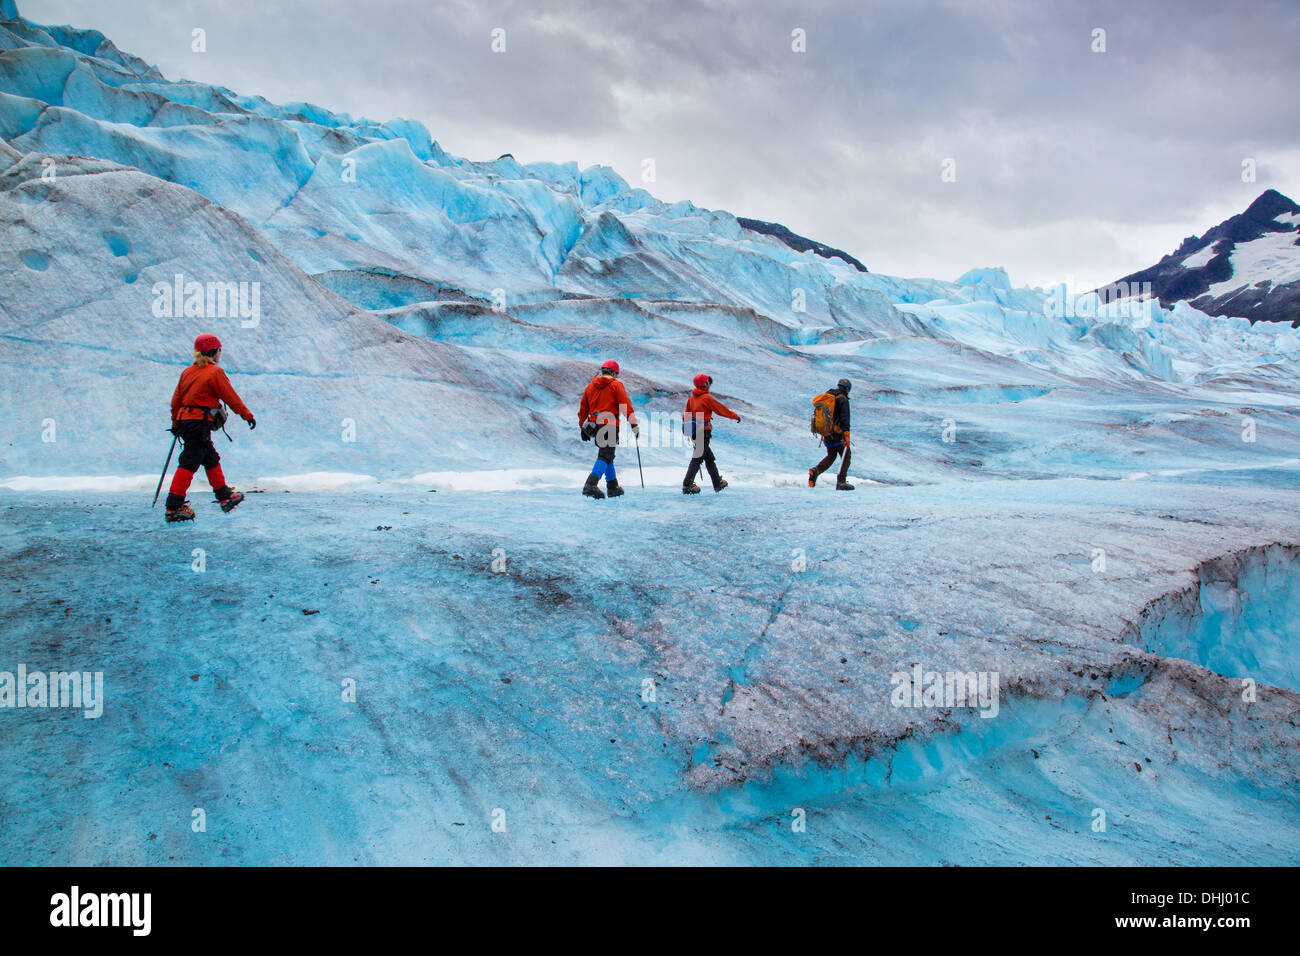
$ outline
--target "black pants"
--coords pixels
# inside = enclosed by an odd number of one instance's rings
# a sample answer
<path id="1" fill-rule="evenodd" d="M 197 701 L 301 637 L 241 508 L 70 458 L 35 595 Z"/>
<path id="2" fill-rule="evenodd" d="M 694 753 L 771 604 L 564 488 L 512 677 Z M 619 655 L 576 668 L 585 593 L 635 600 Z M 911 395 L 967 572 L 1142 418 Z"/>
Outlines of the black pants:
<path id="1" fill-rule="evenodd" d="M 184 420 L 175 425 L 174 432 L 183 444 L 178 461 L 178 467 L 173 479 L 166 502 L 166 507 L 171 510 L 182 506 L 194 475 L 200 468 L 205 469 L 216 498 L 221 502 L 232 496 L 220 467 L 220 457 L 212 441 L 212 433 L 207 422 L 200 420 Z"/>
<path id="2" fill-rule="evenodd" d="M 698 448 L 693 448 L 693 456 L 682 485 L 687 486 L 693 483 L 702 465 L 707 471 L 715 488 L 719 485 L 721 478 L 716 465 L 715 457 L 710 446 L 711 440 L 711 429 L 705 429 Z"/>
<path id="3" fill-rule="evenodd" d="M 619 428 L 607 424 L 598 426 L 593 441 L 598 450 L 598 460 L 613 463 L 619 442 Z"/>
<path id="4" fill-rule="evenodd" d="M 207 422 L 200 420 L 185 420 L 178 423 L 175 430 L 183 445 L 178 461 L 179 467 L 195 473 L 200 468 L 212 468 L 219 464 L 220 457 L 212 440 L 212 433 Z"/>
<path id="5" fill-rule="evenodd" d="M 829 469 L 833 464 L 836 458 L 842 451 L 843 456 L 837 479 L 840 484 L 846 482 L 851 456 L 850 449 L 842 443 L 834 445 L 828 445 L 826 457 L 814 467 L 814 471 L 819 475 Z"/>

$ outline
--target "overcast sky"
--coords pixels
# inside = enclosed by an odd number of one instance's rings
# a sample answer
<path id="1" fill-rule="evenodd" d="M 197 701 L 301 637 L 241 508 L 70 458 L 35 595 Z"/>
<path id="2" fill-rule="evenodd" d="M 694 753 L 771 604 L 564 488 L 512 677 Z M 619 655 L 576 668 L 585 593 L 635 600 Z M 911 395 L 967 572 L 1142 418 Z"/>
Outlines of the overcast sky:
<path id="1" fill-rule="evenodd" d="M 202 80 L 279 102 L 302 101 L 379 120 L 400 116 L 421 120 L 447 152 L 477 160 L 511 152 L 517 159 L 606 164 L 657 196 L 776 222 L 859 257 L 873 272 L 952 279 L 972 266 L 1003 265 L 1017 285 L 1073 281 L 1088 288 L 1154 263 L 1182 240 L 1239 211 L 1268 186 L 1300 200 L 1300 76 L 1295 45 L 1300 33 L 1300 2 L 1070 2 L 1066 0 L 763 2 L 472 0 L 17 0 L 21 15 L 39 23 L 93 27 L 171 76 Z M 193 28 L 206 30 L 207 52 L 191 52 Z M 1255 160 L 1257 182 L 1242 182 L 1242 162 Z M 644 158 L 654 159 L 656 181 L 641 183 Z M 505 30 L 505 52 L 491 52 L 493 29 Z M 792 51 L 794 29 L 804 30 L 807 52 Z M 953 160 L 956 182 L 943 182 L 944 160 Z M 1105 52 L 1093 52 L 1096 29 L 1105 30 Z"/>

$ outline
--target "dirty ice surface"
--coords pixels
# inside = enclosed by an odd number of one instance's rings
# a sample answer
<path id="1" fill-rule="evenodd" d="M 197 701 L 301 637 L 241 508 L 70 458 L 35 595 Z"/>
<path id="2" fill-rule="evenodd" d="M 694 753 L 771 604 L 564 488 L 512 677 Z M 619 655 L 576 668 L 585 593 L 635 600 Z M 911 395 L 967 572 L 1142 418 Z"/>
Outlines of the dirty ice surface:
<path id="1" fill-rule="evenodd" d="M 7 492 L 0 501 L 6 580 L 0 605 L 7 658 L 38 668 L 105 671 L 104 714 L 96 720 L 67 709 L 3 713 L 0 855 L 5 863 L 683 863 L 1294 863 L 1300 860 L 1296 655 L 1297 552 L 1270 542 L 1299 531 L 1298 492 L 1185 484 L 1045 480 L 867 490 L 753 489 L 689 499 L 660 488 L 597 503 L 568 491 L 257 493 L 228 517 L 204 501 L 194 525 L 165 527 L 134 495 Z M 997 673 L 998 709 L 892 706 L 891 674 L 922 668 Z M 1188 648 L 1228 627 L 1239 647 L 1209 671 Z M 1238 564 L 1209 576 L 1203 615 L 1196 567 L 1228 551 L 1243 552 Z M 1178 605 L 1182 615 L 1161 632 L 1142 615 Z M 1240 677 L 1260 679 L 1255 702 L 1242 700 Z M 192 831 L 194 809 L 205 811 L 206 833 Z"/>

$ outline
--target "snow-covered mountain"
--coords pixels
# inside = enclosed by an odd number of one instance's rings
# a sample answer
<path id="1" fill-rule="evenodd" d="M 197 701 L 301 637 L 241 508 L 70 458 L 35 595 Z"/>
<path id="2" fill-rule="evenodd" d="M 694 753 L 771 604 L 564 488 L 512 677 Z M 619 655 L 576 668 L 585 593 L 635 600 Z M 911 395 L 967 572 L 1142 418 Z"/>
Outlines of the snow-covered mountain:
<path id="1" fill-rule="evenodd" d="M 1151 267 L 1129 275 L 1097 291 L 1106 299 L 1141 294 L 1149 290 L 1166 307 L 1182 300 L 1211 315 L 1244 317 L 1256 321 L 1285 322 L 1300 325 L 1300 206 L 1271 188 L 1260 195 L 1246 210 L 1209 229 L 1204 235 L 1185 238 L 1176 251 Z"/>

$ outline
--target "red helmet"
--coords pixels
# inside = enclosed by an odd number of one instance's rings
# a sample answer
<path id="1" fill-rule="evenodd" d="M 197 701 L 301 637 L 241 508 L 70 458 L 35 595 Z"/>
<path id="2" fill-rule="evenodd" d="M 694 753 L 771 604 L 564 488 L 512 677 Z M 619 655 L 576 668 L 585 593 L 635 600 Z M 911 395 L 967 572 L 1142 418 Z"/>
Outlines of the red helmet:
<path id="1" fill-rule="evenodd" d="M 705 389 L 711 386 L 712 382 L 712 377 L 704 373 L 700 373 L 695 376 L 693 380 L 694 387 L 698 389 Z"/>
<path id="2" fill-rule="evenodd" d="M 601 365 L 602 372 L 606 370 L 611 371 L 616 375 L 620 373 L 620 367 L 616 360 L 608 360 Z"/>
<path id="3" fill-rule="evenodd" d="M 220 349 L 222 346 L 219 340 L 215 335 L 209 334 L 202 334 L 197 337 L 194 344 L 194 350 L 197 352 L 206 352 L 215 349 Z"/>

